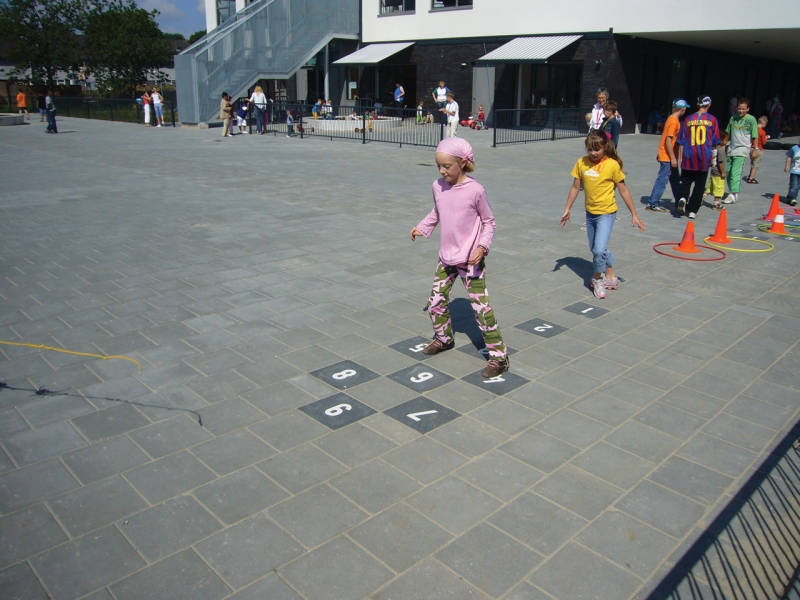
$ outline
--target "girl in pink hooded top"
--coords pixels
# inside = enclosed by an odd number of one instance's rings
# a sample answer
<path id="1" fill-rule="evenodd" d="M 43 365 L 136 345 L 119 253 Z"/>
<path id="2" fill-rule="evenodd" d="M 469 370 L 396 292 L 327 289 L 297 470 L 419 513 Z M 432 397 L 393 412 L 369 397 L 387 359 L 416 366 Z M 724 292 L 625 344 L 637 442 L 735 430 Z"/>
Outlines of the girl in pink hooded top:
<path id="1" fill-rule="evenodd" d="M 428 356 L 450 349 L 455 346 L 449 309 L 449 294 L 456 277 L 460 277 L 466 288 L 485 344 L 489 361 L 482 377 L 491 378 L 500 376 L 509 366 L 506 348 L 489 302 L 485 276 L 485 258 L 489 251 L 495 229 L 495 220 L 483 186 L 467 175 L 475 169 L 473 150 L 464 138 L 444 138 L 437 148 L 436 159 L 442 178 L 433 183 L 434 208 L 410 233 L 412 241 L 419 235 L 429 238 L 438 223 L 441 227 L 439 260 L 428 305 L 428 311 L 433 324 L 435 338 L 422 352 Z"/>

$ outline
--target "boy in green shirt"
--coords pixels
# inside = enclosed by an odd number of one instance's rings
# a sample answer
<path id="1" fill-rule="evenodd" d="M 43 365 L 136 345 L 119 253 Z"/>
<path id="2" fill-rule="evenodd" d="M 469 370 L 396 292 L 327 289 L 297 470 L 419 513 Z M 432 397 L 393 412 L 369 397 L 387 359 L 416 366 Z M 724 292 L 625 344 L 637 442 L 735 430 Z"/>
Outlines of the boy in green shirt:
<path id="1" fill-rule="evenodd" d="M 727 181 L 730 193 L 722 202 L 726 204 L 735 203 L 738 199 L 742 177 L 742 171 L 745 160 L 750 154 L 754 141 L 758 139 L 758 127 L 756 119 L 749 114 L 750 104 L 748 98 L 739 98 L 737 108 L 737 114 L 732 116 L 725 131 L 730 137 L 730 144 L 727 159 Z"/>

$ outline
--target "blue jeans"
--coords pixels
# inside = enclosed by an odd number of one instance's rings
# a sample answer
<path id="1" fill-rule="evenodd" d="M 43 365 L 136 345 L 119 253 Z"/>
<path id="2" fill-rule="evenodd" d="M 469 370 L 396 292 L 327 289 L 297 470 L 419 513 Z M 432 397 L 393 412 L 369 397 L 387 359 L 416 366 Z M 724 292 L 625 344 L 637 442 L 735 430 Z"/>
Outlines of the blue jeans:
<path id="1" fill-rule="evenodd" d="M 676 202 L 679 198 L 680 180 L 680 173 L 678 167 L 672 168 L 669 161 L 665 162 L 659 161 L 659 171 L 649 199 L 649 205 L 653 207 L 658 205 L 669 181 L 673 196 Z"/>
<path id="2" fill-rule="evenodd" d="M 47 114 L 47 121 L 48 125 L 47 127 L 47 131 L 52 131 L 57 133 L 56 116 L 56 110 L 50 110 Z"/>
<path id="3" fill-rule="evenodd" d="M 615 262 L 615 258 L 612 253 L 608 250 L 608 244 L 617 213 L 595 215 L 586 211 L 586 225 L 589 245 L 593 255 L 593 264 L 595 273 L 604 273 L 607 267 L 613 266 Z"/>
<path id="4" fill-rule="evenodd" d="M 256 106 L 255 109 L 255 113 L 257 128 L 257 133 L 260 134 L 263 132 L 264 120 L 264 110 Z"/>
<path id="5" fill-rule="evenodd" d="M 788 191 L 787 198 L 790 200 L 796 199 L 800 190 L 800 174 L 790 173 L 789 189 Z"/>

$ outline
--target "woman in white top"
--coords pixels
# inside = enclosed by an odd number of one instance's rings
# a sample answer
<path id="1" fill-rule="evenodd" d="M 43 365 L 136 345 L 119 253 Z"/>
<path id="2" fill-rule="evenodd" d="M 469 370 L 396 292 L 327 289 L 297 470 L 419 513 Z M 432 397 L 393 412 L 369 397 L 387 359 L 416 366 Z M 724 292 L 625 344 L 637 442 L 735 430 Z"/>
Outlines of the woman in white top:
<path id="1" fill-rule="evenodd" d="M 251 104 L 255 107 L 255 114 L 257 126 L 257 133 L 261 134 L 265 133 L 264 126 L 264 117 L 267 106 L 267 100 L 265 95 L 261 86 L 256 86 L 254 91 L 249 100 Z"/>
<path id="2" fill-rule="evenodd" d="M 157 88 L 153 88 L 151 95 L 154 110 L 157 124 L 156 127 L 161 127 L 163 122 L 163 100 Z"/>
<path id="3" fill-rule="evenodd" d="M 586 121 L 589 126 L 589 130 L 598 130 L 601 128 L 604 118 L 604 112 L 603 105 L 609 100 L 609 93 L 607 89 L 602 87 L 597 90 L 597 101 L 592 110 L 592 112 L 585 115 Z M 621 115 L 617 112 L 615 112 L 615 117 L 619 122 L 621 128 L 623 121 Z"/>
<path id="4" fill-rule="evenodd" d="M 433 99 L 442 114 L 440 115 L 441 119 L 444 119 L 444 113 L 440 110 L 445 107 L 447 103 L 447 99 L 446 97 L 447 93 L 451 91 L 446 86 L 443 80 L 439 82 L 439 86 L 435 88 L 432 94 Z M 442 120 L 441 122 L 446 123 L 446 120 Z"/>

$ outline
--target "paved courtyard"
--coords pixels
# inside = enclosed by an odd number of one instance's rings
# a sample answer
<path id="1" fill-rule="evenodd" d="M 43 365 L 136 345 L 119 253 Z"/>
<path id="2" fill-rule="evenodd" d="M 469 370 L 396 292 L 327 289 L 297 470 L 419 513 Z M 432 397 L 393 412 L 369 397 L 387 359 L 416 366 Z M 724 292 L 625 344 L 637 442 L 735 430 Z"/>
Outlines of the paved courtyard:
<path id="1" fill-rule="evenodd" d="M 582 139 L 490 149 L 491 132 L 465 132 L 475 145 L 479 179 L 487 189 L 499 225 L 487 264 L 491 302 L 513 356 L 503 380 L 483 381 L 477 329 L 462 287 L 452 297 L 458 349 L 428 358 L 418 351 L 432 333 L 425 306 L 436 261 L 439 236 L 411 243 L 407 231 L 431 209 L 430 183 L 438 177 L 430 149 L 253 135 L 221 140 L 219 130 L 157 129 L 61 118 L 58 136 L 44 135 L 44 123 L 0 129 L 0 339 L 133 358 L 135 363 L 0 345 L 0 595 L 5 598 L 114 599 L 456 599 L 558 600 L 646 598 L 797 421 L 800 401 L 800 242 L 778 237 L 770 254 L 734 253 L 718 263 L 686 262 L 656 255 L 653 243 L 680 240 L 687 220 L 640 210 L 647 232 L 634 232 L 624 208 L 611 240 L 623 284 L 601 302 L 585 286 L 592 268 L 579 208 L 564 231 L 557 226 L 571 181 L 568 171 L 583 152 Z M 728 228 L 767 238 L 754 227 L 773 193 L 786 194 L 783 151 L 767 152 L 757 185 L 743 185 L 740 202 L 728 208 Z M 634 199 L 648 195 L 656 172 L 656 136 L 623 136 L 620 147 Z M 773 597 L 768 592 L 738 595 L 700 574 L 695 583 L 699 592 L 715 587 L 728 597 Z M 696 219 L 698 241 L 712 233 L 718 216 L 706 207 Z M 800 476 L 774 482 L 796 500 Z"/>

